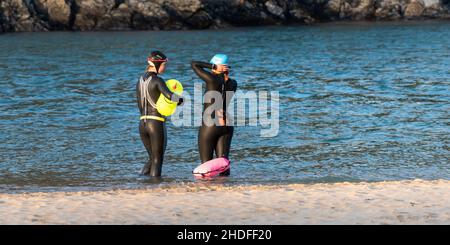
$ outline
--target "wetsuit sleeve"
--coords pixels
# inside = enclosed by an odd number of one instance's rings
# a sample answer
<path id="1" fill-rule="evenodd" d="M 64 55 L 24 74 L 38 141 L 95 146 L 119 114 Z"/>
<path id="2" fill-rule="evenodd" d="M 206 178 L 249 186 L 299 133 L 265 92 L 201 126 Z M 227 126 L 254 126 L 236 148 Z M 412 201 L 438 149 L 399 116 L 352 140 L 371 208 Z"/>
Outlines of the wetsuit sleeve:
<path id="1" fill-rule="evenodd" d="M 209 63 L 197 61 L 192 61 L 191 64 L 191 66 L 195 73 L 203 80 L 207 83 L 214 83 L 215 81 L 214 76 L 209 72 L 204 70 L 205 68 L 212 69 L 213 65 Z"/>
<path id="2" fill-rule="evenodd" d="M 168 87 L 166 85 L 163 79 L 159 78 L 158 77 L 156 84 L 156 85 L 158 89 L 166 98 L 170 98 L 172 102 L 179 102 L 180 100 L 180 96 L 177 95 L 170 91 Z"/>

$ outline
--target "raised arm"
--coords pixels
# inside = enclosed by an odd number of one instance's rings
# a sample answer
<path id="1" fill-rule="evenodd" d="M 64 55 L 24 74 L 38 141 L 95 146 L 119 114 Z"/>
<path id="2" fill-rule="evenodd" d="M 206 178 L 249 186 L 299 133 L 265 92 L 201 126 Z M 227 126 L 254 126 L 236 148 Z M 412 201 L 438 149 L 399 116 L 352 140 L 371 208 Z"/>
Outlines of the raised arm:
<path id="1" fill-rule="evenodd" d="M 213 75 L 209 72 L 204 69 L 212 69 L 214 65 L 209 63 L 197 61 L 191 61 L 191 66 L 195 73 L 203 80 L 207 83 L 214 83 L 215 81 Z"/>

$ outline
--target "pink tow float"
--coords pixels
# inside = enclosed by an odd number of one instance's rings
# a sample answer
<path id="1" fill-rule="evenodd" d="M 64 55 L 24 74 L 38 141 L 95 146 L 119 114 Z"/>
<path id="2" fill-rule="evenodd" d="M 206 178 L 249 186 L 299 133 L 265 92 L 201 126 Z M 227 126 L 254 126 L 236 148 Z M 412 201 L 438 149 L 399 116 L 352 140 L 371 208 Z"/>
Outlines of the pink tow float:
<path id="1" fill-rule="evenodd" d="M 213 177 L 223 172 L 227 171 L 230 167 L 230 162 L 227 158 L 223 157 L 221 157 L 206 162 L 200 165 L 193 170 L 193 175 L 197 178 L 208 178 Z"/>

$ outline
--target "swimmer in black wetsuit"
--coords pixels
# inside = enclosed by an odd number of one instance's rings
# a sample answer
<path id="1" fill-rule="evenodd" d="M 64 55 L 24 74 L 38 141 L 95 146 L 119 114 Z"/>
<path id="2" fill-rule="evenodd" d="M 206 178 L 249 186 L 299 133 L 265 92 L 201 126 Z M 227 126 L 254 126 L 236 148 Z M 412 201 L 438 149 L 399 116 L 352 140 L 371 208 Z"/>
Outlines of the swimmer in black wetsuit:
<path id="1" fill-rule="evenodd" d="M 235 92 L 237 88 L 237 82 L 234 80 L 229 78 L 229 68 L 227 64 L 227 55 L 217 54 L 219 55 L 214 56 L 210 63 L 196 61 L 192 61 L 191 64 L 193 70 L 206 84 L 206 92 L 211 91 L 216 91 L 222 94 L 223 103 L 220 109 L 211 115 L 211 118 L 213 118 L 219 122 L 211 126 L 205 125 L 205 118 L 202 122 L 202 125 L 199 130 L 198 139 L 199 152 L 202 163 L 213 159 L 213 155 L 215 151 L 216 157 L 224 157 L 229 158 L 229 156 L 234 127 L 230 125 L 229 121 L 227 118 L 227 107 L 232 98 L 226 98 L 226 92 L 229 91 Z M 212 103 L 204 103 L 203 113 L 211 104 Z M 222 175 L 230 175 L 229 169 L 227 172 L 222 173 Z M 210 68 L 211 72 L 206 70 Z"/>
<path id="2" fill-rule="evenodd" d="M 182 98 L 171 92 L 167 87 L 163 79 L 157 76 L 165 71 L 167 59 L 165 55 L 158 51 L 153 51 L 148 58 L 148 65 L 144 75 L 138 81 L 136 89 L 138 106 L 141 114 L 139 126 L 140 137 L 149 155 L 149 159 L 141 171 L 141 174 L 145 175 L 149 175 L 153 177 L 157 177 L 161 176 L 162 165 L 166 144 L 166 138 L 165 117 L 160 114 L 156 108 L 156 102 L 161 94 L 175 102 L 182 103 Z"/>

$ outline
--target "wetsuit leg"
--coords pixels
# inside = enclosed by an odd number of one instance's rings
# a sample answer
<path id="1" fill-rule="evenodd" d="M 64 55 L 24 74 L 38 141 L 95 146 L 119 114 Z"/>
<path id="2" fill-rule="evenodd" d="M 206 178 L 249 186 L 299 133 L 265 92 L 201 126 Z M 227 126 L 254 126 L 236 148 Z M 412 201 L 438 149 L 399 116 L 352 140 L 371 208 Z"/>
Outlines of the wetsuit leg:
<path id="1" fill-rule="evenodd" d="M 151 166 L 151 144 L 150 139 L 148 135 L 146 130 L 144 121 L 142 119 L 139 124 L 139 131 L 141 140 L 143 143 L 148 153 L 149 157 L 148 161 L 147 162 L 142 169 L 141 172 L 142 175 L 149 175 Z"/>
<path id="2" fill-rule="evenodd" d="M 198 141 L 199 150 L 200 158 L 202 163 L 213 159 L 214 150 L 215 150 L 217 143 L 217 142 L 219 135 L 217 127 L 213 126 L 211 127 L 205 126 L 201 126 L 199 130 Z"/>
<path id="3" fill-rule="evenodd" d="M 149 159 L 150 164 L 146 164 L 148 165 L 146 174 L 147 174 L 153 177 L 157 177 L 161 176 L 162 165 L 166 146 L 166 133 L 165 124 L 162 122 L 154 120 L 148 120 L 145 123 L 142 119 L 141 125 L 143 125 L 147 138 L 143 141 L 146 146 L 149 155 L 150 161 Z"/>
<path id="4" fill-rule="evenodd" d="M 220 137 L 219 137 L 217 142 L 216 149 L 216 157 L 223 157 L 229 158 L 230 149 L 231 145 L 232 138 L 234 130 L 234 128 L 232 127 L 227 127 L 221 129 L 225 131 Z"/>
<path id="5" fill-rule="evenodd" d="M 232 138 L 234 130 L 234 127 L 227 127 L 222 129 L 225 131 L 224 134 L 219 137 L 216 148 L 216 156 L 219 157 L 224 157 L 229 158 L 229 156 L 231 145 Z M 229 176 L 230 174 L 230 169 L 227 170 L 219 175 L 223 176 Z"/>

